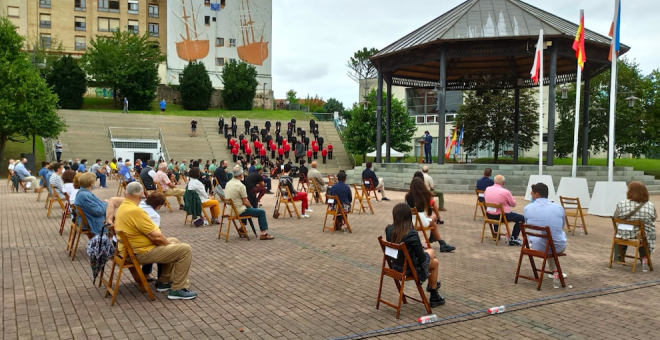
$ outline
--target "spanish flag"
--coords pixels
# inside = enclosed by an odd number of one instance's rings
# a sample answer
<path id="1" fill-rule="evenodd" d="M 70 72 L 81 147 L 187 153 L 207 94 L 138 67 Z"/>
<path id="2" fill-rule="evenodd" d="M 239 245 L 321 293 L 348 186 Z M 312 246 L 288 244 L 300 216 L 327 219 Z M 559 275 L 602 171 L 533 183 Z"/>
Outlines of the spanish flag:
<path id="1" fill-rule="evenodd" d="M 612 38 L 608 60 L 612 62 L 612 55 L 614 50 L 616 54 L 616 58 L 618 58 L 620 51 L 620 17 L 621 7 L 620 0 L 615 0 L 615 11 L 613 21 L 610 28 L 609 35 Z"/>
<path id="2" fill-rule="evenodd" d="M 458 130 L 457 132 L 457 127 L 456 125 L 455 129 L 451 142 L 448 147 L 446 151 L 445 158 L 448 159 L 450 158 L 451 151 L 454 146 L 456 145 L 457 141 L 457 136 Z"/>
<path id="3" fill-rule="evenodd" d="M 578 28 L 574 42 L 572 47 L 576 52 L 576 56 L 578 64 L 583 71 L 584 65 L 586 61 L 585 42 L 584 32 L 585 28 L 584 21 L 584 15 L 582 11 L 581 13 L 580 24 Z"/>

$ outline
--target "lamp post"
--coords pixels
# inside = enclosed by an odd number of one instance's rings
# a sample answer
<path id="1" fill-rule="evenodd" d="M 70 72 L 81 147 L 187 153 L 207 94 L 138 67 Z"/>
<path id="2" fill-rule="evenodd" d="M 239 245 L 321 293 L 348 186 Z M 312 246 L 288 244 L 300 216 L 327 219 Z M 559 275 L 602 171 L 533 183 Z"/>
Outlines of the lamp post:
<path id="1" fill-rule="evenodd" d="M 262 109 L 265 110 L 266 94 L 265 96 L 266 88 L 267 83 L 263 83 L 263 96 L 262 100 L 263 102 Z"/>
<path id="2" fill-rule="evenodd" d="M 568 97 L 568 89 L 569 89 L 565 84 L 561 86 L 560 91 L 561 89 L 562 99 L 567 99 Z"/>
<path id="3" fill-rule="evenodd" d="M 46 64 L 42 61 L 43 62 L 38 62 L 36 58 L 37 58 L 36 50 L 36 46 L 37 45 L 33 46 L 33 52 L 32 59 L 31 63 L 36 67 L 34 68 L 38 71 L 46 68 Z M 36 162 L 36 134 L 33 133 L 32 154 Z M 41 76 L 40 72 L 39 75 Z"/>

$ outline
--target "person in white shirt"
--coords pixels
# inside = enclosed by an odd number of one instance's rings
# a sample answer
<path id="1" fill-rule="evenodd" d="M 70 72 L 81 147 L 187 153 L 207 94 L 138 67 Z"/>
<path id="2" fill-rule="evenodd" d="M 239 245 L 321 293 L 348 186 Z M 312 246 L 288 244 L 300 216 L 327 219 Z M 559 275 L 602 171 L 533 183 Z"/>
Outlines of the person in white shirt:
<path id="1" fill-rule="evenodd" d="M 74 186 L 75 181 L 77 185 L 77 177 L 76 171 L 70 169 L 63 172 L 61 177 L 63 184 L 64 182 L 63 189 L 64 193 L 68 194 L 70 205 L 74 205 L 75 200 L 77 193 L 79 189 L 79 185 L 77 189 L 75 184 Z"/>
<path id="2" fill-rule="evenodd" d="M 190 180 L 188 184 L 187 190 L 194 190 L 198 195 L 200 199 L 202 204 L 202 208 L 211 207 L 212 219 L 211 224 L 220 224 L 218 217 L 220 213 L 220 209 L 219 202 L 214 199 L 210 199 L 204 185 L 200 180 L 200 169 L 197 167 L 192 167 L 189 172 L 189 176 Z"/>
<path id="3" fill-rule="evenodd" d="M 439 199 L 435 200 L 436 207 L 440 211 L 447 211 L 444 207 L 444 195 L 441 191 L 437 190 L 435 190 L 433 179 L 428 173 L 429 169 L 428 170 L 428 166 L 423 166 L 422 171 L 424 179 L 424 181 L 427 187 L 427 188 Z"/>
<path id="4" fill-rule="evenodd" d="M 12 158 L 11 160 L 10 158 L 8 168 L 10 175 L 13 175 L 14 170 L 15 166 L 15 162 Z"/>

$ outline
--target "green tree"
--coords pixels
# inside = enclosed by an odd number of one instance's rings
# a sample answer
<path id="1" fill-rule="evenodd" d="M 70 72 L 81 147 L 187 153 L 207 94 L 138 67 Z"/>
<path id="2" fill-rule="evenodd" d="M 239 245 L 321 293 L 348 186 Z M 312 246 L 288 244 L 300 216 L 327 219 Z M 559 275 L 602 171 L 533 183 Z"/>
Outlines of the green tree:
<path id="1" fill-rule="evenodd" d="M 299 102 L 298 98 L 297 97 L 297 92 L 294 90 L 292 89 L 286 92 L 286 100 L 288 103 L 289 104 L 298 104 Z"/>
<path id="2" fill-rule="evenodd" d="M 503 147 L 513 145 L 514 137 L 515 111 L 515 98 L 513 89 L 505 91 L 486 91 L 478 94 L 474 91 L 469 91 L 464 103 L 459 110 L 456 120 L 457 127 L 465 127 L 463 142 L 463 147 L 467 153 L 473 153 L 480 149 L 482 150 L 492 148 L 494 155 L 494 162 L 497 163 L 498 157 Z M 520 90 L 520 113 L 518 145 L 520 149 L 529 150 L 535 143 L 535 138 L 538 134 L 538 105 L 534 98 L 534 89 Z"/>
<path id="3" fill-rule="evenodd" d="M 241 61 L 240 62 L 232 61 L 224 65 L 223 70 L 222 80 L 224 88 L 222 94 L 225 106 L 231 110 L 252 110 L 254 99 L 258 85 L 257 76 L 258 74 L 255 66 Z"/>
<path id="4" fill-rule="evenodd" d="M 39 64 L 43 64 L 43 68 L 39 68 L 40 75 L 45 78 L 50 74 L 55 62 L 61 58 L 64 50 L 63 44 L 55 37 L 51 37 L 49 44 L 39 41 L 38 38 L 31 39 L 28 43 L 27 49 L 30 54 L 33 61 Z"/>
<path id="5" fill-rule="evenodd" d="M 52 69 L 46 79 L 47 83 L 52 87 L 54 92 L 58 95 L 59 99 L 58 104 L 60 108 L 67 109 L 78 109 L 82 108 L 83 102 L 83 95 L 86 93 L 87 83 L 86 75 L 75 60 L 69 54 L 53 62 Z"/>
<path id="6" fill-rule="evenodd" d="M 179 88 L 181 94 L 182 104 L 183 108 L 187 110 L 207 110 L 210 106 L 211 97 L 214 91 L 213 86 L 204 64 L 199 61 L 189 63 L 184 69 L 181 82 Z"/>
<path id="7" fill-rule="evenodd" d="M 377 122 L 375 110 L 377 106 L 377 99 L 376 90 L 372 90 L 367 96 L 368 105 L 366 110 L 363 105 L 354 104 L 351 113 L 352 120 L 348 121 L 348 126 L 342 133 L 346 148 L 350 153 L 363 156 L 367 153 L 376 150 Z M 390 142 L 393 149 L 403 152 L 409 152 L 413 149 L 409 144 L 416 130 L 414 119 L 408 113 L 404 101 L 393 98 L 391 108 Z M 386 128 L 387 124 L 385 112 L 383 112 L 382 126 L 383 142 L 385 142 Z"/>
<path id="8" fill-rule="evenodd" d="M 348 69 L 349 67 L 348 75 L 350 78 L 359 83 L 363 79 L 373 78 L 377 75 L 377 70 L 370 60 L 370 59 L 374 54 L 378 53 L 378 49 L 374 48 L 368 49 L 365 46 L 364 48 L 355 52 L 353 56 L 348 59 L 347 64 Z"/>
<path id="9" fill-rule="evenodd" d="M 149 38 L 148 32 L 141 36 L 127 31 L 116 31 L 109 37 L 100 37 L 92 39 L 82 59 L 82 66 L 97 86 L 110 86 L 115 94 L 114 102 L 116 107 L 119 94 L 128 98 L 132 109 L 145 110 L 150 110 L 152 103 L 156 96 L 156 90 L 159 83 L 158 70 L 159 64 L 164 61 L 165 57 Z"/>
<path id="10" fill-rule="evenodd" d="M 322 108 L 327 112 L 331 113 L 338 112 L 342 116 L 345 110 L 345 109 L 342 102 L 341 102 L 334 98 L 330 98 L 325 104 Z"/>
<path id="11" fill-rule="evenodd" d="M 25 40 L 16 33 L 16 28 L 6 17 L 0 17 L 0 80 L 0 133 L 0 162 L 4 161 L 4 153 L 7 140 L 23 142 L 38 135 L 45 137 L 55 137 L 66 128 L 65 123 L 57 115 L 56 111 L 57 95 L 52 93 L 32 62 L 32 55 L 20 52 Z"/>

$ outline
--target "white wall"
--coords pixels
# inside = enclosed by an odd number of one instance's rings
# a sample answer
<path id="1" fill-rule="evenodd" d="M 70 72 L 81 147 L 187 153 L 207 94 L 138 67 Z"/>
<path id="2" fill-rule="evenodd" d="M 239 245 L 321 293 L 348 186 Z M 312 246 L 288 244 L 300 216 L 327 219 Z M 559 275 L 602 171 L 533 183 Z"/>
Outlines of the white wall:
<path id="1" fill-rule="evenodd" d="M 139 143 L 143 142 L 150 143 L 156 143 L 157 147 L 155 148 L 113 148 L 114 152 L 114 157 L 117 158 L 129 159 L 134 165 L 135 159 L 135 153 L 147 153 L 152 154 L 151 158 L 157 161 L 161 156 L 165 159 L 165 155 L 160 152 L 161 148 L 161 144 L 159 140 L 144 140 L 122 139 L 112 139 L 112 142 L 122 142 Z"/>

